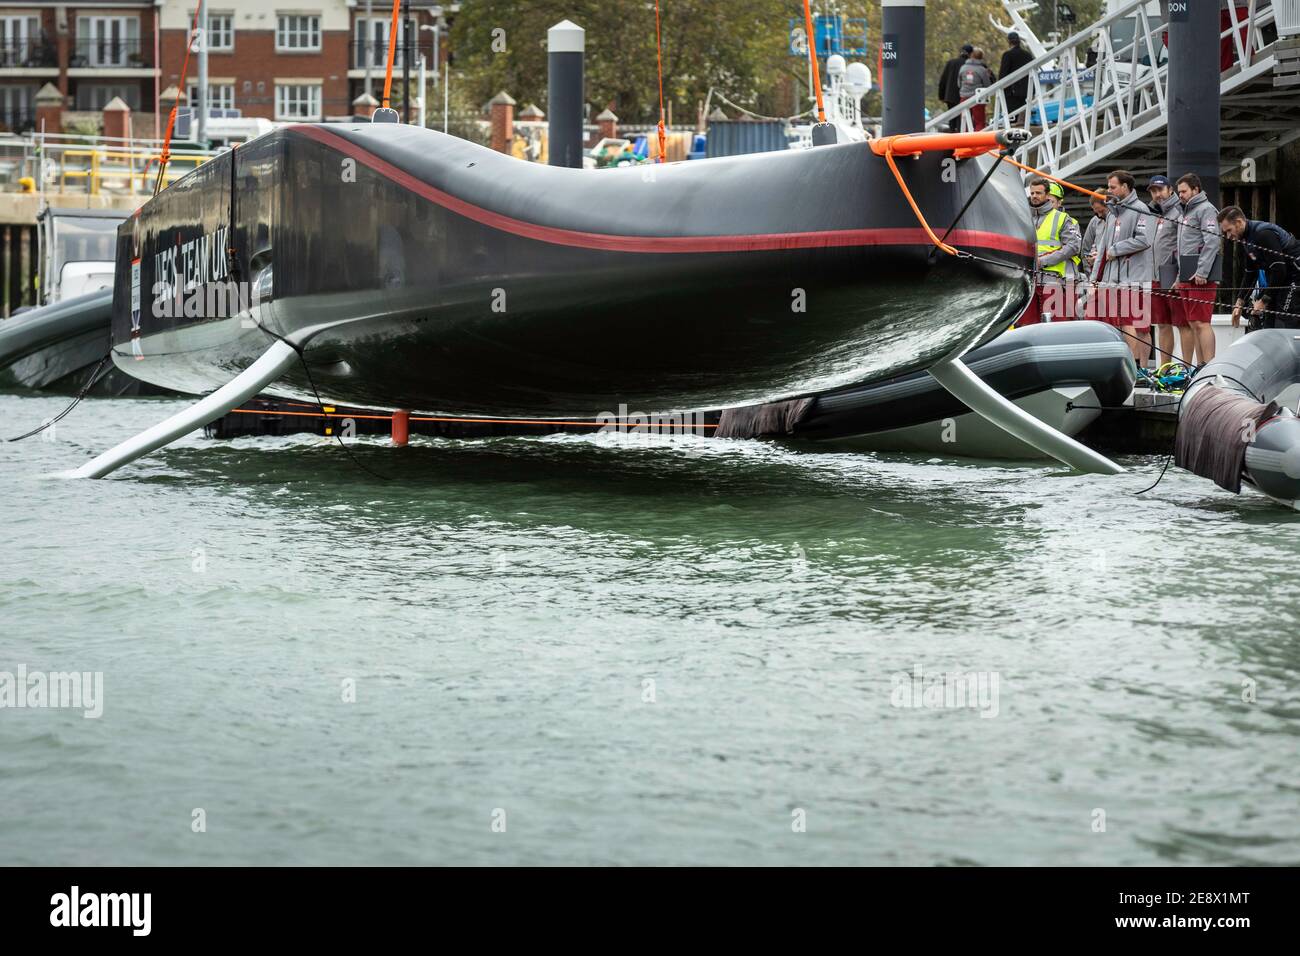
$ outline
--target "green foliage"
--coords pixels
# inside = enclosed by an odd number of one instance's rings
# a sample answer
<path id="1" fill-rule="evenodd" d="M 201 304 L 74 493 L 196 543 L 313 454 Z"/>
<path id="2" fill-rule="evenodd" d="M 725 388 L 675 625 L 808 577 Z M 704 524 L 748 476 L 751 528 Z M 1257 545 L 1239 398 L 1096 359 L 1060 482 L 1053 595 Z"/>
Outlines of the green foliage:
<path id="1" fill-rule="evenodd" d="M 569 18 L 586 29 L 587 99 L 596 112 L 610 106 L 625 123 L 652 122 L 659 118 L 654 5 L 650 0 L 514 0 L 472 0 L 456 18 L 452 39 L 456 71 L 461 72 L 480 105 L 504 89 L 520 103 L 534 102 L 547 110 L 546 28 Z M 789 76 L 800 75 L 798 61 L 788 55 L 787 23 L 802 6 L 793 0 L 661 0 L 665 93 L 676 123 L 691 123 L 711 86 L 750 109 L 775 115 L 790 112 Z M 493 51 L 493 30 L 505 29 L 506 52 Z"/>
<path id="2" fill-rule="evenodd" d="M 626 123 L 648 123 L 658 119 L 654 0 L 468 0 L 455 20 L 452 41 L 456 64 L 467 99 L 481 106 L 503 89 L 521 104 L 534 102 L 546 110 L 547 74 L 546 29 L 566 18 L 586 28 L 587 101 L 596 113 L 608 106 Z M 806 66 L 788 53 L 788 21 L 802 17 L 802 0 L 660 0 L 664 54 L 665 95 L 677 124 L 691 123 L 711 87 L 748 109 L 767 115 L 789 115 L 807 108 Z M 994 72 L 1008 43 L 988 17 L 1007 22 L 999 0 L 932 0 L 927 11 L 926 101 L 932 110 L 942 109 L 935 83 L 945 61 L 967 41 L 983 48 Z M 869 67 L 877 74 L 881 13 L 877 0 L 823 0 L 814 4 L 814 13 L 834 9 L 847 17 L 866 17 L 869 22 Z M 1028 18 L 1041 37 L 1052 29 L 1053 0 L 1043 0 Z M 1096 19 L 1105 0 L 1070 0 L 1078 16 L 1077 30 Z M 494 50 L 494 30 L 504 30 L 505 51 Z M 879 96 L 871 96 L 865 105 L 869 112 L 879 110 Z"/>
<path id="3" fill-rule="evenodd" d="M 1051 0 L 1040 0 L 1037 9 L 1024 16 L 1045 44 L 1049 44 L 1049 34 L 1059 30 L 1061 41 L 1099 19 L 1105 11 L 1105 0 L 1066 0 L 1076 15 L 1076 22 L 1072 25 L 1060 21 L 1056 18 L 1057 4 Z"/>

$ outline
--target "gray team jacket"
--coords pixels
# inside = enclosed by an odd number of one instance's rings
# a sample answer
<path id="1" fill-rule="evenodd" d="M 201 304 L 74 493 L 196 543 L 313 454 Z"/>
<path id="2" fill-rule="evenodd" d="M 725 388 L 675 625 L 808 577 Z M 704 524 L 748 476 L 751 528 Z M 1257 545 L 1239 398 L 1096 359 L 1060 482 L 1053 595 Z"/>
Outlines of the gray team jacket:
<path id="1" fill-rule="evenodd" d="M 1204 193 L 1197 193 L 1184 208 L 1177 234 L 1177 247 L 1179 257 L 1194 255 L 1198 257 L 1197 274 L 1206 277 L 1210 276 L 1215 259 L 1220 253 L 1222 243 L 1221 234 L 1217 221 L 1217 210 Z"/>
<path id="2" fill-rule="evenodd" d="M 1148 208 L 1140 201 L 1135 193 L 1131 193 L 1122 202 L 1112 202 L 1098 246 L 1098 258 L 1093 268 L 1092 279 L 1106 283 L 1145 284 L 1153 281 L 1154 259 L 1152 251 L 1153 219 Z"/>

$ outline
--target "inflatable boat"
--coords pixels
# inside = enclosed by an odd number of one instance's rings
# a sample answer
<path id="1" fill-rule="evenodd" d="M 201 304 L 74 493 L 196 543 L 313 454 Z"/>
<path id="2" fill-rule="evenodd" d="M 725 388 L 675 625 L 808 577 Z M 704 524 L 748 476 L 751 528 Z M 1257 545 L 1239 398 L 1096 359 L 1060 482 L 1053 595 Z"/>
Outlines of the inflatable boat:
<path id="1" fill-rule="evenodd" d="M 1300 331 L 1284 329 L 1263 329 L 1246 334 L 1200 370 L 1189 385 L 1182 400 L 1175 454 L 1175 463 L 1238 493 L 1244 482 L 1286 507 L 1300 510 L 1300 386 Z"/>
<path id="2" fill-rule="evenodd" d="M 977 415 L 924 371 L 880 382 L 822 393 L 786 415 L 756 414 L 752 409 L 724 411 L 719 423 L 719 437 L 754 437 L 762 434 L 834 443 L 858 450 L 913 451 L 982 458 L 1041 458 L 1043 453 Z M 1077 435 L 1101 414 L 1100 406 L 1120 406 L 1132 393 L 1137 372 L 1129 349 L 1118 330 L 1097 321 L 1044 323 L 1010 331 L 964 355 L 964 363 L 992 388 L 1036 418 L 1069 436 Z"/>
<path id="3" fill-rule="evenodd" d="M 0 322 L 0 388 L 32 389 L 67 394 L 78 393 L 95 374 L 97 379 L 89 394 L 106 395 L 128 395 L 140 392 L 140 382 L 109 365 L 100 365 L 108 353 L 113 294 L 110 289 L 90 293 L 26 311 Z"/>
<path id="4" fill-rule="evenodd" d="M 1017 172 L 990 153 L 953 160 L 951 149 L 899 160 L 919 207 L 950 244 L 979 258 L 939 255 L 884 160 L 862 144 L 588 172 L 529 163 L 435 131 L 396 124 L 362 123 L 287 126 L 213 159 L 153 198 L 119 230 L 113 359 L 128 374 L 170 389 L 201 395 L 223 385 L 280 341 L 291 343 L 305 361 L 288 363 L 270 393 L 368 407 L 516 417 L 595 416 L 622 403 L 654 411 L 702 409 L 789 397 L 923 369 L 968 342 L 1010 325 L 1028 302 L 1034 238 Z"/>

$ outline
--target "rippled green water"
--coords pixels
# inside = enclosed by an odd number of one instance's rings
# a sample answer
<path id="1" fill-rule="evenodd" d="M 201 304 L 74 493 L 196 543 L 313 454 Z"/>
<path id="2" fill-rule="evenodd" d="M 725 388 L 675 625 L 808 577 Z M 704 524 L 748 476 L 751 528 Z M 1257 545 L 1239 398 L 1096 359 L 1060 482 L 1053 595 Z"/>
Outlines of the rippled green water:
<path id="1" fill-rule="evenodd" d="M 1145 497 L 1161 460 L 1127 459 L 1134 472 L 1117 478 L 1071 476 L 1047 465 L 1005 467 L 684 439 L 650 447 L 610 436 L 358 445 L 361 460 L 392 480 L 373 479 L 318 437 L 214 442 L 195 436 L 100 483 L 47 478 L 164 416 L 172 402 L 88 401 L 49 440 L 0 445 L 0 670 L 103 672 L 103 717 L 68 709 L 0 709 L 0 859 L 7 863 L 760 863 L 1023 864 L 1300 863 L 1300 633 L 1296 584 L 1300 519 L 1257 497 L 1236 498 L 1176 469 Z M 974 671 L 998 682 L 997 709 L 896 707 L 917 666 L 928 676 Z M 0 422 L 14 435 L 61 407 L 61 399 L 0 396 Z M 206 814 L 206 832 L 192 832 L 196 807 Z"/>

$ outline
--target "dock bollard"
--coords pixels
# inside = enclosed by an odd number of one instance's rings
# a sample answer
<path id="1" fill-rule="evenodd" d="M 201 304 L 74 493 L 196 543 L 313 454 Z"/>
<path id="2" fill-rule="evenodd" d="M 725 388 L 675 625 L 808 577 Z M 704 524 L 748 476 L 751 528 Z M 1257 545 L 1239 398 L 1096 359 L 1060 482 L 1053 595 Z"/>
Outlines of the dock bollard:
<path id="1" fill-rule="evenodd" d="M 392 443 L 394 447 L 404 447 L 408 445 L 409 439 L 409 422 L 410 414 L 409 410 L 401 409 L 394 411 L 392 417 Z"/>

